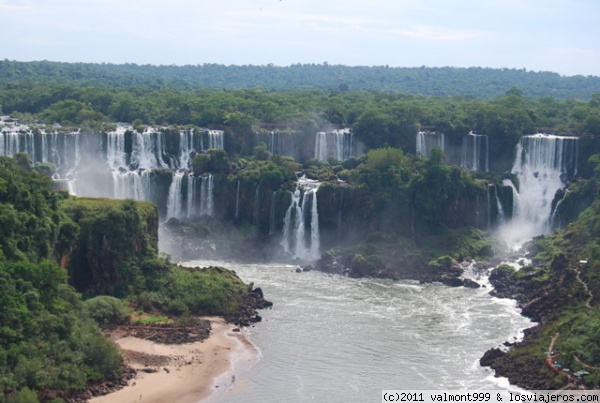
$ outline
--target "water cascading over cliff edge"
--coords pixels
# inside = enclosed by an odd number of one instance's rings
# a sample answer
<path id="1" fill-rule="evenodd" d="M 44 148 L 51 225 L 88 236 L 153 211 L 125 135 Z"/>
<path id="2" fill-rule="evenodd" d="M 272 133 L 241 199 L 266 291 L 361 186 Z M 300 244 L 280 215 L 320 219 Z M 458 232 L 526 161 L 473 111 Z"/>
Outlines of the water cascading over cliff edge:
<path id="1" fill-rule="evenodd" d="M 522 137 L 517 145 L 515 159 L 512 170 L 518 180 L 518 184 L 506 183 L 514 188 L 513 194 L 514 206 L 512 219 L 500 227 L 498 232 L 501 238 L 513 245 L 519 245 L 537 235 L 546 234 L 551 231 L 550 220 L 552 211 L 552 201 L 557 191 L 563 187 L 577 174 L 578 154 L 578 138 L 543 134 L 536 134 Z"/>
<path id="2" fill-rule="evenodd" d="M 196 153 L 224 147 L 224 132 L 202 129 L 173 130 L 148 128 L 141 132 L 128 125 L 120 124 L 113 130 L 106 132 L 85 132 L 80 130 L 66 133 L 55 128 L 21 125 L 5 117 L 0 117 L 0 155 L 11 156 L 18 152 L 26 152 L 34 163 L 49 163 L 57 167 L 53 179 L 64 183 L 70 194 L 82 196 L 143 200 L 152 201 L 163 207 L 162 214 L 165 218 L 186 218 L 195 215 L 212 215 L 214 209 L 212 198 L 213 187 L 212 176 L 197 177 L 190 173 L 192 156 Z"/>
<path id="3" fill-rule="evenodd" d="M 320 258 L 320 240 L 319 221 L 317 200 L 318 182 L 300 178 L 296 189 L 293 193 L 291 201 L 284 218 L 284 224 L 281 245 L 283 247 L 286 257 L 308 261 L 313 261 Z"/>

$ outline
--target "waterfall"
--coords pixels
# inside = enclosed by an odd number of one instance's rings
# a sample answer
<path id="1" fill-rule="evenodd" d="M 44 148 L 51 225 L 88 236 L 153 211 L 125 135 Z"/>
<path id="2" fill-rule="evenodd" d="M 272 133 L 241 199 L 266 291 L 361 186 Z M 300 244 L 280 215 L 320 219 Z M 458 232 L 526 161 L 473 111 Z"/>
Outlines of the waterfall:
<path id="1" fill-rule="evenodd" d="M 123 169 L 128 166 L 127 159 L 127 155 L 125 151 L 125 128 L 120 127 L 116 130 L 107 133 L 107 161 L 111 170 L 116 171 L 120 169 Z"/>
<path id="2" fill-rule="evenodd" d="M 275 231 L 275 208 L 276 192 L 275 190 L 272 194 L 270 210 L 270 216 L 269 235 L 273 235 Z"/>
<path id="3" fill-rule="evenodd" d="M 284 224 L 283 237 L 281 243 L 286 254 L 291 257 L 306 260 L 317 260 L 320 256 L 320 242 L 319 223 L 317 201 L 317 195 L 318 185 L 303 193 L 299 188 L 294 191 L 290 205 L 287 210 L 284 219 Z M 310 238 L 306 240 L 306 223 L 309 222 Z"/>
<path id="4" fill-rule="evenodd" d="M 147 194 L 149 193 L 150 183 L 150 171 L 131 171 L 125 172 L 113 171 L 112 174 L 113 180 L 114 198 L 121 199 L 131 198 L 137 200 L 147 200 Z"/>
<path id="5" fill-rule="evenodd" d="M 164 154 L 164 150 L 165 146 L 164 141 L 165 141 L 164 137 L 161 132 L 156 132 L 155 134 L 154 132 L 156 139 L 156 156 L 158 165 L 162 168 L 169 168 L 169 166 L 165 163 L 163 158 Z"/>
<path id="6" fill-rule="evenodd" d="M 118 124 L 114 130 L 99 133 L 75 131 L 67 132 L 57 127 L 33 126 L 22 125 L 7 117 L 0 116 L 0 155 L 12 157 L 16 152 L 27 152 L 34 163 L 51 163 L 57 168 L 52 180 L 63 182 L 70 193 L 82 196 L 107 197 L 122 199 L 148 200 L 163 199 L 156 194 L 163 180 L 156 180 L 153 170 L 164 169 L 173 170 L 167 196 L 167 205 L 159 210 L 167 212 L 166 218 L 184 218 L 202 214 L 214 215 L 214 185 L 212 175 L 197 177 L 190 173 L 191 157 L 196 150 L 201 151 L 206 144 L 210 148 L 222 149 L 224 145 L 224 131 L 183 129 L 177 133 L 149 127 L 142 132 L 137 130 L 130 125 Z M 239 191 L 239 183 L 236 198 L 236 217 L 239 217 Z"/>
<path id="7" fill-rule="evenodd" d="M 293 255 L 296 253 L 292 253 L 292 249 L 295 245 L 292 244 L 290 238 L 295 226 L 295 223 L 301 215 L 301 208 L 299 204 L 302 194 L 299 188 L 296 188 L 292 195 L 291 201 L 289 206 L 284 217 L 283 234 L 281 244 L 284 249 L 285 255 Z"/>
<path id="8" fill-rule="evenodd" d="M 323 161 L 329 158 L 333 158 L 339 161 L 343 161 L 351 158 L 354 154 L 354 144 L 353 133 L 348 129 L 342 129 L 324 132 L 319 132 L 316 134 L 315 149 L 314 157 L 319 160 Z"/>
<path id="9" fill-rule="evenodd" d="M 494 191 L 496 202 L 498 213 L 497 218 L 497 222 L 500 223 L 504 222 L 505 218 L 505 215 L 503 207 L 500 199 L 498 195 L 498 193 L 497 186 L 494 186 Z"/>
<path id="10" fill-rule="evenodd" d="M 18 152 L 24 152 L 29 154 L 32 159 L 34 158 L 34 139 L 33 132 L 30 130 L 23 131 L 20 125 L 15 128 L 3 129 L 0 133 L 0 155 L 7 156 L 11 156 Z"/>
<path id="11" fill-rule="evenodd" d="M 416 153 L 421 155 L 428 159 L 430 151 L 433 147 L 437 147 L 444 151 L 445 151 L 445 136 L 443 133 L 431 132 L 418 132 L 416 140 Z"/>
<path id="12" fill-rule="evenodd" d="M 311 242 L 309 251 L 308 256 L 310 260 L 316 260 L 320 258 L 320 243 L 319 220 L 317 204 L 317 192 L 318 188 L 313 188 L 310 192 L 312 196 L 311 221 Z"/>
<path id="13" fill-rule="evenodd" d="M 190 157 L 193 151 L 194 153 L 193 143 L 194 133 L 193 129 L 189 130 L 180 130 L 180 141 L 179 152 L 180 150 L 179 159 L 179 169 L 190 169 L 191 159 Z"/>
<path id="14" fill-rule="evenodd" d="M 272 131 L 268 133 L 268 148 L 271 155 L 274 155 L 275 153 L 275 133 Z"/>
<path id="15" fill-rule="evenodd" d="M 214 208 L 214 194 L 213 176 L 210 174 L 202 177 L 201 188 L 200 215 L 205 215 L 212 216 Z"/>
<path id="16" fill-rule="evenodd" d="M 256 188 L 255 192 L 254 205 L 254 225 L 258 225 L 259 221 L 259 206 L 260 208 L 259 201 L 259 193 L 260 183 L 259 183 Z"/>
<path id="17" fill-rule="evenodd" d="M 471 132 L 463 138 L 461 161 L 461 167 L 464 169 L 476 171 L 483 171 L 487 172 L 489 168 L 489 145 L 488 136 L 477 134 Z"/>
<path id="18" fill-rule="evenodd" d="M 552 211 L 550 221 L 550 225 L 554 228 L 560 225 L 558 224 L 557 219 L 558 211 L 560 206 L 568 195 L 569 191 L 570 190 L 566 189 L 561 198 L 556 204 L 553 210 Z"/>
<path id="19" fill-rule="evenodd" d="M 498 193 L 498 185 L 489 184 L 488 187 L 487 198 L 488 212 L 488 216 L 487 227 L 489 231 L 495 226 L 502 225 L 505 221 L 506 214 Z"/>
<path id="20" fill-rule="evenodd" d="M 223 149 L 224 147 L 224 132 L 220 130 L 209 130 L 208 133 L 208 145 L 207 149 Z"/>
<path id="21" fill-rule="evenodd" d="M 195 188 L 196 181 L 194 175 L 191 173 L 187 175 L 187 216 L 188 218 L 192 217 L 196 215 L 196 186 Z"/>
<path id="22" fill-rule="evenodd" d="M 513 219 L 503 228 L 503 236 L 514 243 L 525 241 L 534 236 L 550 232 L 551 205 L 556 192 L 563 187 L 572 176 L 576 174 L 578 138 L 540 134 L 522 137 L 516 148 L 516 154 L 512 172 L 519 178 L 519 191 L 514 195 L 514 202 Z"/>
<path id="23" fill-rule="evenodd" d="M 184 172 L 180 171 L 173 174 L 172 181 L 169 190 L 167 202 L 167 211 L 166 220 L 169 220 L 171 218 L 175 218 L 179 219 L 182 218 L 182 185 L 184 176 Z"/>
<path id="24" fill-rule="evenodd" d="M 237 184 L 236 195 L 235 214 L 235 218 L 236 220 L 239 219 L 239 202 L 240 186 L 240 182 L 238 179 Z"/>
<path id="25" fill-rule="evenodd" d="M 161 141 L 159 132 L 158 134 L 148 130 L 143 133 L 139 133 L 137 130 L 133 130 L 131 163 L 137 166 L 139 168 L 148 169 L 169 168 L 164 163 L 162 159 L 162 151 L 158 151 L 157 143 Z"/>

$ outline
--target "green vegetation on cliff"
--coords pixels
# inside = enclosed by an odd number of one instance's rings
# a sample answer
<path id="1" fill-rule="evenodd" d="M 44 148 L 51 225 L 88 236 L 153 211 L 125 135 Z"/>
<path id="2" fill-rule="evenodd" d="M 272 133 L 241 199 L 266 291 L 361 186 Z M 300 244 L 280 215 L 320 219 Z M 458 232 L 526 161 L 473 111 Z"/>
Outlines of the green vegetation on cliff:
<path id="1" fill-rule="evenodd" d="M 80 295 L 69 285 L 67 272 L 57 265 L 55 248 L 65 241 L 64 216 L 58 208 L 59 201 L 67 196 L 63 193 L 57 193 L 51 190 L 51 181 L 46 177 L 30 170 L 28 165 L 17 166 L 16 160 L 0 157 L 0 294 L 0 400 L 4 400 L 4 395 L 16 392 L 26 395 L 32 391 L 81 389 L 89 382 L 102 379 L 113 379 L 120 374 L 122 360 L 116 347 L 100 333 L 99 328 L 82 307 Z"/>
<path id="2" fill-rule="evenodd" d="M 524 343 L 519 343 L 508 352 L 508 360 L 502 357 L 492 365 L 500 375 L 508 376 L 511 381 L 525 387 L 538 389 L 573 388 L 577 382 L 584 382 L 587 387 L 597 389 L 600 383 L 600 283 L 600 201 L 598 191 L 600 173 L 596 168 L 596 174 L 588 179 L 580 179 L 570 185 L 564 203 L 569 203 L 570 214 L 579 216 L 565 228 L 550 235 L 537 237 L 526 246 L 532 257 L 532 265 L 515 272 L 507 267 L 498 268 L 495 274 L 500 280 L 495 283 L 496 289 L 503 293 L 508 290 L 508 296 L 516 296 L 526 313 L 540 323 L 527 336 Z M 554 362 L 571 371 L 554 373 L 545 362 L 551 347 Z M 586 371 L 582 381 L 572 376 L 575 371 Z M 600 155 L 589 160 L 597 168 Z"/>
<path id="3" fill-rule="evenodd" d="M 43 400 L 84 388 L 91 382 L 114 379 L 121 375 L 123 361 L 118 348 L 101 333 L 98 324 L 126 322 L 130 307 L 157 315 L 165 314 L 183 323 L 192 315 L 230 315 L 235 312 L 249 288 L 233 272 L 220 268 L 183 268 L 169 263 L 168 259 L 157 254 L 158 213 L 155 205 L 145 202 L 70 197 L 64 192 L 55 192 L 51 179 L 31 169 L 27 156 L 20 155 L 13 159 L 0 156 L 0 307 L 0 401 L 36 401 L 38 396 Z M 92 298 L 84 301 L 80 293 Z M 103 294 L 124 298 L 119 300 Z"/>

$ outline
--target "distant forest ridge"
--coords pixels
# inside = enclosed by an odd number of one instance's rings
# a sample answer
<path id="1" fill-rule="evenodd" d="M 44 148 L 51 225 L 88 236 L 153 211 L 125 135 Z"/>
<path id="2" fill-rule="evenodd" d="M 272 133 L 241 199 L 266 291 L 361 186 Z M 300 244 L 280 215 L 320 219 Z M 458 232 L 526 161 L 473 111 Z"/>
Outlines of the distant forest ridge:
<path id="1" fill-rule="evenodd" d="M 589 101 L 592 94 L 600 91 L 600 76 L 562 76 L 558 73 L 528 71 L 524 69 L 500 69 L 476 67 L 463 68 L 451 67 L 399 67 L 377 66 L 352 66 L 321 64 L 296 64 L 284 67 L 272 65 L 228 65 L 211 64 L 178 66 L 172 65 L 159 65 L 71 63 L 43 61 L 25 62 L 2 60 L 0 64 L 0 88 L 11 88 L 41 84 L 48 84 L 103 87 L 108 88 L 130 88 L 134 87 L 167 88 L 190 91 L 207 88 L 235 89 L 262 88 L 269 90 L 288 90 L 329 89 L 343 92 L 356 90 L 434 96 L 470 96 L 478 98 L 493 98 L 505 95 L 507 90 L 516 87 L 527 97 L 550 97 L 562 99 L 575 98 Z"/>

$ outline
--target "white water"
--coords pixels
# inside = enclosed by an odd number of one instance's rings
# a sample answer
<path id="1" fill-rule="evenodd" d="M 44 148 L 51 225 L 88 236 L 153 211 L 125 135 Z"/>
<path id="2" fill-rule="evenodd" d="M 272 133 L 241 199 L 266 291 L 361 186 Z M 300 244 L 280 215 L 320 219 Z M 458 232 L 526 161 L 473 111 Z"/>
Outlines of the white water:
<path id="1" fill-rule="evenodd" d="M 169 220 L 171 218 L 175 218 L 179 219 L 184 218 L 182 214 L 182 207 L 183 203 L 182 198 L 182 185 L 184 176 L 184 172 L 180 171 L 173 174 L 172 181 L 169 190 L 167 202 L 167 211 L 166 220 Z"/>
<path id="2" fill-rule="evenodd" d="M 430 151 L 433 147 L 437 147 L 444 151 L 445 151 L 445 136 L 443 133 L 429 132 L 418 132 L 416 140 L 416 153 L 420 154 L 424 157 L 428 158 Z"/>
<path id="3" fill-rule="evenodd" d="M 220 391 L 213 401 L 224 402 L 274 402 L 279 401 L 302 402 L 360 402 L 381 401 L 381 389 L 493 389 L 507 384 L 505 380 L 494 378 L 491 369 L 479 367 L 479 359 L 489 348 L 500 347 L 504 341 L 522 337 L 521 329 L 531 326 L 531 322 L 520 315 L 514 301 L 494 298 L 488 295 L 490 288 L 453 288 L 437 284 L 420 285 L 416 282 L 369 279 L 354 279 L 313 271 L 296 274 L 295 266 L 235 264 L 219 262 L 188 262 L 193 265 L 223 265 L 236 271 L 241 278 L 262 288 L 266 298 L 274 303 L 273 309 L 260 311 L 264 321 L 244 331 L 259 351 L 259 361 L 248 371 L 235 373 L 235 383 L 227 391 Z"/>
<path id="4" fill-rule="evenodd" d="M 283 235 L 281 243 L 285 253 L 288 257 L 311 261 L 317 260 L 320 256 L 320 239 L 317 197 L 318 184 L 303 192 L 299 181 L 298 187 L 292 195 L 291 203 L 286 212 L 284 219 Z M 310 220 L 306 220 L 310 223 L 310 237 L 306 237 L 307 229 L 305 223 L 305 214 L 310 214 Z M 310 203 L 311 208 L 307 209 Z"/>
<path id="5" fill-rule="evenodd" d="M 512 220 L 501 227 L 500 232 L 501 237 L 515 245 L 519 245 L 537 235 L 550 233 L 551 204 L 557 190 L 565 186 L 568 177 L 576 173 L 577 159 L 577 138 L 540 134 L 528 136 L 523 136 L 517 146 L 515 160 L 512 171 L 519 179 L 519 193 L 512 184 L 515 202 Z"/>
<path id="6" fill-rule="evenodd" d="M 214 188 L 213 177 L 211 173 L 202 177 L 201 182 L 201 188 L 200 211 L 200 215 L 205 215 L 212 216 L 214 212 Z"/>
<path id="7" fill-rule="evenodd" d="M 482 135 L 471 132 L 463 138 L 461 160 L 461 167 L 464 169 L 476 171 L 483 171 L 487 172 L 489 168 L 489 143 L 487 135 Z"/>
<path id="8" fill-rule="evenodd" d="M 224 132 L 217 130 L 204 130 L 197 132 L 192 129 L 179 131 L 179 150 L 167 151 L 167 133 L 150 127 L 141 133 L 128 124 L 118 124 L 115 130 L 102 134 L 86 134 L 91 140 L 90 144 L 97 143 L 96 148 L 80 150 L 83 142 L 80 130 L 69 133 L 48 132 L 42 127 L 38 127 L 39 133 L 31 130 L 28 126 L 8 121 L 8 117 L 0 117 L 0 155 L 12 156 L 17 152 L 25 152 L 29 154 L 33 162 L 53 163 L 57 169 L 54 179 L 65 182 L 71 194 L 77 193 L 81 196 L 112 197 L 119 199 L 130 198 L 138 200 L 150 200 L 155 189 L 151 171 L 157 169 L 169 169 L 173 171 L 173 181 L 168 193 L 167 219 L 173 217 L 184 218 L 199 214 L 212 215 L 214 210 L 214 203 L 213 199 L 214 187 L 211 175 L 197 180 L 189 174 L 184 181 L 184 173 L 175 170 L 190 169 L 192 152 L 205 150 L 204 145 L 208 148 L 224 148 Z M 131 150 L 127 150 L 127 136 L 131 136 Z M 95 181 L 104 178 L 109 182 L 100 184 Z M 83 152 L 83 169 L 79 172 Z M 196 186 L 202 186 L 201 192 L 196 192 Z M 196 197 L 196 193 L 201 193 L 200 197 Z"/>
<path id="9" fill-rule="evenodd" d="M 330 158 L 333 158 L 339 161 L 343 161 L 348 159 L 354 155 L 354 144 L 353 133 L 348 129 L 341 129 L 324 132 L 318 132 L 316 135 L 314 157 L 319 160 L 324 161 Z"/>

